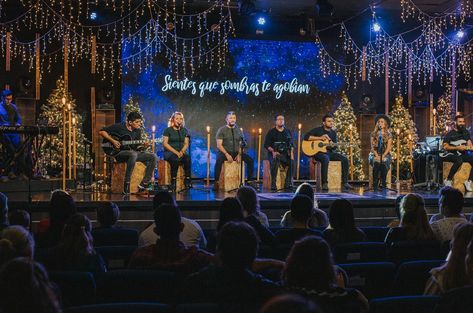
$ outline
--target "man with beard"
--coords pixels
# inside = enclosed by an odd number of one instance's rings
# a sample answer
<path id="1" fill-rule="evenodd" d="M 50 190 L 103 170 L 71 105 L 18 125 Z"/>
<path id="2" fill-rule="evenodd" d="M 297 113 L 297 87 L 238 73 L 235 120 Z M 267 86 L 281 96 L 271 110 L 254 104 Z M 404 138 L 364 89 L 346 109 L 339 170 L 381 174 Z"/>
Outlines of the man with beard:
<path id="1" fill-rule="evenodd" d="M 467 149 L 472 151 L 473 147 L 469 132 L 466 130 L 465 123 L 465 119 L 463 115 L 457 115 L 455 118 L 455 128 L 446 134 L 443 140 L 443 148 L 445 151 L 441 154 L 443 162 L 452 162 L 453 164 L 447 178 L 444 182 L 444 186 L 452 186 L 454 175 L 461 167 L 464 161 L 471 164 L 472 168 L 469 174 L 469 179 L 464 183 L 465 189 L 469 192 L 473 191 L 473 187 L 472 182 L 473 178 L 473 156 L 467 153 Z"/>

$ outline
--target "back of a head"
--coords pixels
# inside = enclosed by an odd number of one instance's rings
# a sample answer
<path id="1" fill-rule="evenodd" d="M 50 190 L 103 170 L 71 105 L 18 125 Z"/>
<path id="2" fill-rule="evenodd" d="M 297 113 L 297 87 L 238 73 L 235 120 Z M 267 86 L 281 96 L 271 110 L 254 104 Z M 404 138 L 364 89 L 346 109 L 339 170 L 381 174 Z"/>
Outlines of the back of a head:
<path id="1" fill-rule="evenodd" d="M 349 231 L 355 228 L 355 221 L 354 216 L 353 207 L 351 202 L 345 199 L 337 199 L 330 204 L 329 213 L 329 219 L 330 225 L 333 229 L 341 231 Z"/>
<path id="2" fill-rule="evenodd" d="M 97 208 L 97 219 L 101 227 L 105 227 L 107 228 L 112 227 L 116 224 L 118 220 L 120 215 L 120 211 L 118 206 L 114 202 L 108 201 L 110 202 L 101 202 Z"/>
<path id="3" fill-rule="evenodd" d="M 16 225 L 14 226 L 10 226 L 4 229 L 1 234 L 0 245 L 0 266 L 4 264 L 8 261 L 14 258 L 18 257 L 22 257 L 33 258 L 34 251 L 35 245 L 33 237 L 30 232 L 21 226 Z"/>
<path id="4" fill-rule="evenodd" d="M 74 258 L 80 256 L 94 254 L 95 252 L 93 245 L 93 239 L 91 234 L 92 226 L 91 222 L 85 215 L 81 214 L 75 214 L 68 219 L 64 227 L 61 238 L 60 243 L 60 247 L 65 253 L 66 257 Z"/>
<path id="5" fill-rule="evenodd" d="M 426 215 L 424 199 L 420 195 L 413 193 L 405 195 L 400 204 L 401 220 L 401 226 L 408 227 L 423 227 L 427 220 L 427 215 Z"/>
<path id="6" fill-rule="evenodd" d="M 28 229 L 30 228 L 30 215 L 27 211 L 23 210 L 13 210 L 15 211 L 10 211 L 8 214 L 9 223 L 11 226 L 14 225 L 18 225 Z"/>
<path id="7" fill-rule="evenodd" d="M 156 232 L 160 237 L 161 239 L 178 240 L 180 233 L 182 229 L 181 224 L 181 215 L 179 209 L 176 205 L 168 204 L 162 204 L 155 210 L 154 217 L 155 222 L 156 226 Z"/>
<path id="8" fill-rule="evenodd" d="M 223 200 L 221 204 L 220 211 L 219 221 L 217 226 L 217 230 L 220 230 L 222 226 L 231 221 L 241 221 L 244 219 L 243 208 L 240 201 L 236 198 L 232 197 L 228 197 Z"/>
<path id="9" fill-rule="evenodd" d="M 261 309 L 258 313 L 321 313 L 321 311 L 314 302 L 300 295 L 294 294 L 285 294 L 274 297 L 267 302 Z"/>
<path id="10" fill-rule="evenodd" d="M 243 270 L 250 267 L 256 257 L 258 249 L 258 238 L 256 233 L 251 226 L 244 222 L 227 222 L 220 230 L 217 237 L 217 253 L 224 268 L 229 268 L 239 270 Z"/>
<path id="11" fill-rule="evenodd" d="M 43 313 L 57 313 L 61 312 L 60 306 L 57 297 L 48 277 L 46 270 L 39 264 L 30 259 L 24 258 L 16 258 L 6 264 L 0 272 L 0 312 L 11 313 L 24 313 L 28 312 Z"/>
<path id="12" fill-rule="evenodd" d="M 334 265 L 329 244 L 323 239 L 316 236 L 307 236 L 295 243 L 291 249 L 287 258 L 285 267 L 282 274 L 282 280 L 285 286 L 291 287 L 313 289 L 320 291 L 329 289 L 335 282 L 335 276 Z"/>
<path id="13" fill-rule="evenodd" d="M 252 214 L 259 210 L 259 201 L 257 195 L 257 194 L 254 188 L 250 186 L 243 186 L 238 189 L 236 197 L 240 202 L 242 206 L 244 211 L 246 211 L 248 215 Z"/>
<path id="14" fill-rule="evenodd" d="M 309 197 L 313 202 L 315 194 L 314 191 L 312 187 L 309 183 L 302 183 L 301 186 L 300 184 L 296 190 L 295 195 L 305 195 Z"/>
<path id="15" fill-rule="evenodd" d="M 313 207 L 313 203 L 311 199 L 307 196 L 302 194 L 298 194 L 291 200 L 290 207 L 291 215 L 294 221 L 301 223 L 307 223 L 312 215 Z"/>
<path id="16" fill-rule="evenodd" d="M 56 190 L 52 192 L 50 202 L 50 210 L 49 215 L 51 227 L 55 228 L 56 227 L 61 229 L 65 222 L 72 216 L 77 213 L 76 205 L 71 195 L 66 192 L 62 190 Z"/>
<path id="17" fill-rule="evenodd" d="M 0 225 L 2 224 L 6 224 L 8 220 L 7 218 L 8 210 L 8 199 L 6 195 L 0 192 Z"/>
<path id="18" fill-rule="evenodd" d="M 439 192 L 441 203 L 440 202 L 441 207 L 440 209 L 442 214 L 447 217 L 458 215 L 462 212 L 464 201 L 464 197 L 460 190 L 449 186 L 444 186 L 446 187 L 441 188 L 440 192 Z"/>
<path id="19" fill-rule="evenodd" d="M 156 210 L 160 205 L 164 204 L 168 204 L 177 205 L 174 198 L 173 197 L 169 192 L 164 191 L 160 191 L 156 193 L 153 199 L 153 209 Z"/>

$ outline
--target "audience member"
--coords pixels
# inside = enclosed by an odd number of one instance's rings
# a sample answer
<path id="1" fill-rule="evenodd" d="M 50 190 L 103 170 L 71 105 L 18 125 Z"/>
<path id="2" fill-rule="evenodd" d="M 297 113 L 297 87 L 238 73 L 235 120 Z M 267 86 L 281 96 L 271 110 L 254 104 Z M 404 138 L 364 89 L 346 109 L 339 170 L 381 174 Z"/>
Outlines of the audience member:
<path id="1" fill-rule="evenodd" d="M 181 217 L 181 221 L 184 226 L 183 230 L 180 234 L 180 239 L 185 245 L 189 246 L 193 245 L 203 249 L 207 246 L 207 241 L 200 225 L 195 221 L 189 218 Z M 146 229 L 142 231 L 139 237 L 139 247 L 143 247 L 149 245 L 155 244 L 159 237 L 154 230 L 156 227 L 156 223 L 151 223 Z M 153 201 L 153 210 L 156 210 L 160 205 L 164 204 L 168 204 L 177 205 L 174 199 L 170 193 L 165 191 L 160 191 L 154 196 Z"/>
<path id="2" fill-rule="evenodd" d="M 455 226 L 454 231 L 453 238 L 451 242 L 451 251 L 450 256 L 445 264 L 431 270 L 431 276 L 426 285 L 424 293 L 426 294 L 433 295 L 443 294 L 452 289 L 462 287 L 467 285 L 471 285 L 473 281 L 468 274 L 471 270 L 467 270 L 466 265 L 467 250 L 468 244 L 473 240 L 473 224 L 469 223 L 460 223 Z"/>
<path id="3" fill-rule="evenodd" d="M 432 217 L 430 223 L 435 236 L 441 243 L 451 240 L 453 235 L 453 230 L 456 224 L 461 223 L 466 223 L 467 221 L 462 212 L 464 200 L 463 194 L 459 190 L 452 187 L 447 186 L 440 189 L 439 206 L 440 214 Z"/>
<path id="4" fill-rule="evenodd" d="M 282 295 L 276 296 L 271 299 L 261 308 L 260 313 L 320 313 L 322 312 L 314 302 L 308 299 L 296 294 L 286 294 Z"/>
<path id="5" fill-rule="evenodd" d="M 388 228 L 392 228 L 399 227 L 400 225 L 401 217 L 401 213 L 400 208 L 401 202 L 405 195 L 401 195 L 397 197 L 395 201 L 395 210 L 396 216 L 397 218 L 391 221 L 387 226 Z"/>
<path id="6" fill-rule="evenodd" d="M 353 207 L 351 202 L 345 199 L 338 199 L 333 201 L 329 208 L 329 218 L 330 226 L 324 230 L 323 235 L 329 244 L 333 246 L 339 244 L 364 241 L 366 240 L 366 236 L 362 230 L 356 227 L 355 223 Z"/>
<path id="7" fill-rule="evenodd" d="M 6 195 L 0 192 L 0 232 L 9 225 L 8 220 L 8 199 Z"/>
<path id="8" fill-rule="evenodd" d="M 6 264 L 0 272 L 0 312 L 5 313 L 28 313 L 32 312 L 39 313 L 60 313 L 61 309 L 57 296 L 45 269 L 40 264 L 35 262 L 29 258 L 16 258 Z"/>
<path id="9" fill-rule="evenodd" d="M 425 208 L 424 199 L 418 194 L 411 193 L 403 197 L 400 204 L 400 209 L 401 221 L 399 227 L 391 228 L 387 234 L 385 240 L 386 244 L 390 245 L 394 242 L 403 241 L 422 241 L 435 240 L 435 238 L 431 228 L 428 222 L 427 214 Z"/>
<path id="10" fill-rule="evenodd" d="M 85 215 L 79 214 L 75 214 L 68 219 L 66 223 L 60 240 L 58 246 L 51 248 L 45 256 L 44 263 L 48 270 L 81 271 L 87 271 L 96 275 L 106 271 L 105 263 L 101 256 L 96 253 L 93 244 L 93 239 L 91 234 L 92 226 L 90 221 Z"/>
<path id="11" fill-rule="evenodd" d="M 0 266 L 15 258 L 20 257 L 25 257 L 31 259 L 33 259 L 35 245 L 34 240 L 30 232 L 21 226 L 15 225 L 6 228 L 1 232 L 0 247 Z"/>
<path id="12" fill-rule="evenodd" d="M 324 227 L 328 227 L 328 218 L 326 213 L 318 208 L 318 203 L 315 197 L 314 189 L 312 187 L 309 183 L 302 183 L 296 190 L 294 196 L 299 195 L 305 195 L 309 197 L 313 203 L 313 207 L 309 221 L 308 226 L 311 228 Z M 291 214 L 291 210 L 287 210 L 284 214 L 281 220 L 280 225 L 282 227 L 291 227 L 293 223 L 292 215 Z"/>
<path id="13" fill-rule="evenodd" d="M 325 313 L 352 312 L 356 309 L 360 312 L 369 312 L 368 300 L 357 290 L 339 287 L 336 283 L 336 270 L 332 258 L 330 248 L 326 241 L 319 237 L 315 236 L 308 236 L 296 242 L 292 248 L 286 261 L 286 265 L 282 274 L 282 283 L 287 291 L 297 293 L 315 301 Z"/>
<path id="14" fill-rule="evenodd" d="M 107 202 L 100 202 L 96 210 L 98 226 L 97 228 L 116 228 L 117 224 L 120 214 L 120 210 L 118 206 L 113 202 L 109 201 Z"/>
<path id="15" fill-rule="evenodd" d="M 29 230 L 31 221 L 30 220 L 30 215 L 27 211 L 19 209 L 20 210 L 14 210 L 9 212 L 8 215 L 9 224 L 12 225 L 18 225 L 24 227 L 24 228 Z"/>
<path id="16" fill-rule="evenodd" d="M 199 249 L 195 246 L 186 246 L 180 239 L 180 234 L 185 227 L 181 220 L 179 209 L 175 204 L 162 204 L 155 210 L 154 217 L 156 227 L 155 232 L 159 237 L 155 244 L 138 248 L 133 254 L 129 263 L 129 268 L 147 268 L 173 271 L 185 274 L 189 274 L 197 271 L 210 264 L 214 259 L 213 255 Z"/>
<path id="17" fill-rule="evenodd" d="M 293 227 L 289 229 L 284 229 L 277 232 L 276 236 L 278 243 L 283 244 L 293 244 L 297 240 L 309 235 L 319 235 L 319 232 L 311 229 L 307 226 L 312 215 L 313 206 L 313 202 L 308 196 L 304 195 L 296 195 L 292 200 L 290 206 L 291 215 L 292 223 Z"/>

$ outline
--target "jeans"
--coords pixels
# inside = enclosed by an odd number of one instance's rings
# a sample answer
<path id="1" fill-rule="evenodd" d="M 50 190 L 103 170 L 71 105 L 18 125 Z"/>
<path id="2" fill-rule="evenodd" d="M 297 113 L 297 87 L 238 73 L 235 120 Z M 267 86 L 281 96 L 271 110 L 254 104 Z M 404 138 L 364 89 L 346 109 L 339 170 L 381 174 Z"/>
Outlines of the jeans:
<path id="1" fill-rule="evenodd" d="M 164 159 L 170 163 L 171 171 L 171 175 L 172 179 L 177 177 L 178 169 L 180 164 L 183 164 L 184 167 L 185 177 L 190 179 L 191 175 L 190 160 L 190 156 L 187 154 L 185 154 L 180 158 L 175 154 L 169 151 L 165 151 L 164 154 Z"/>
<path id="2" fill-rule="evenodd" d="M 321 163 L 321 168 L 322 184 L 328 184 L 328 171 L 329 161 L 341 161 L 342 173 L 342 184 L 348 183 L 348 172 L 349 162 L 347 158 L 343 155 L 339 153 L 335 152 L 329 152 L 325 153 L 319 152 L 314 156 L 314 160 Z"/>
<path id="3" fill-rule="evenodd" d="M 455 173 L 459 170 L 463 162 L 470 163 L 471 166 L 472 164 L 472 169 L 470 170 L 469 177 L 469 181 L 473 181 L 473 155 L 463 154 L 461 155 L 450 155 L 442 158 L 442 162 L 452 162 L 453 164 L 448 175 L 448 180 L 453 180 Z"/>
<path id="4" fill-rule="evenodd" d="M 125 183 L 129 183 L 131 178 L 132 173 L 136 162 L 141 162 L 145 164 L 146 168 L 145 175 L 142 182 L 147 184 L 151 179 L 151 177 L 156 167 L 158 158 L 155 154 L 149 152 L 145 152 L 129 150 L 123 150 L 118 153 L 114 158 L 119 162 L 126 162 L 127 166 L 125 176 Z"/>
<path id="5" fill-rule="evenodd" d="M 218 181 L 220 177 L 221 169 L 223 164 L 227 159 L 224 154 L 219 151 L 217 155 L 215 166 L 215 181 Z M 247 167 L 248 178 L 250 181 L 253 177 L 254 171 L 254 161 L 248 154 L 244 153 L 241 155 L 241 159 L 245 162 Z M 238 154 L 236 151 L 234 154 L 230 153 L 230 154 L 234 159 Z"/>
<path id="6" fill-rule="evenodd" d="M 291 159 L 289 155 L 278 155 L 274 159 L 272 153 L 268 153 L 268 159 L 270 163 L 271 175 L 271 187 L 276 187 L 276 181 L 278 169 L 280 165 L 283 165 L 288 167 L 287 173 L 285 181 L 285 186 L 293 185 L 292 184 L 293 173 L 294 165 L 294 161 L 292 160 Z"/>

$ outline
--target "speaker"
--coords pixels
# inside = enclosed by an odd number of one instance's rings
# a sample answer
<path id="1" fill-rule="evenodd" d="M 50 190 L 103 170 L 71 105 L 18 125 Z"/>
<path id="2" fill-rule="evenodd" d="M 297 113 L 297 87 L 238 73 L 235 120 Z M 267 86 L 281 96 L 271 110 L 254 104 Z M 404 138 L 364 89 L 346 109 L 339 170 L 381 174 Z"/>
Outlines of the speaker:
<path id="1" fill-rule="evenodd" d="M 113 88 L 107 87 L 102 87 L 99 89 L 98 96 L 98 104 L 99 106 L 105 104 L 112 104 L 112 109 L 115 102 L 115 91 Z"/>
<path id="2" fill-rule="evenodd" d="M 415 86 L 413 92 L 413 103 L 415 107 L 428 107 L 429 103 L 429 98 L 428 87 L 426 86 Z"/>
<path id="3" fill-rule="evenodd" d="M 21 76 L 17 79 L 16 84 L 16 97 L 21 98 L 34 98 L 35 96 L 35 85 L 34 80 L 32 77 L 28 76 Z"/>

